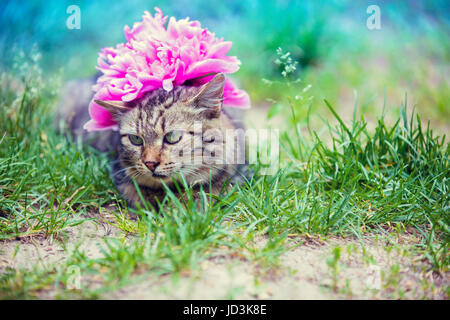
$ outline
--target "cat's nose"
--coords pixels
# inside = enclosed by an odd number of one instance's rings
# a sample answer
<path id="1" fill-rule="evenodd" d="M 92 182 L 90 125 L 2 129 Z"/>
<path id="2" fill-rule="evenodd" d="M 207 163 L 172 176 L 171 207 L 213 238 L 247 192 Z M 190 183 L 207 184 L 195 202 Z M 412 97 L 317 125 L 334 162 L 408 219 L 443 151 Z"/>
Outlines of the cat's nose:
<path id="1" fill-rule="evenodd" d="M 160 162 L 151 161 L 147 161 L 146 163 L 145 161 L 145 164 L 148 168 L 150 170 L 153 172 L 160 163 Z"/>

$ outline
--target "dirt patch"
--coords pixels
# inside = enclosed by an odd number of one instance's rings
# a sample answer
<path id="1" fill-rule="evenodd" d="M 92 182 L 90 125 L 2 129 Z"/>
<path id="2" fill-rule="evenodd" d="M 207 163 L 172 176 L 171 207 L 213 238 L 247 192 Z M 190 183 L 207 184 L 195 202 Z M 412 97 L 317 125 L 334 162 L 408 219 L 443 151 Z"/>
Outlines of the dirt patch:
<path id="1" fill-rule="evenodd" d="M 110 299 L 400 299 L 448 299 L 446 291 L 450 283 L 449 273 L 439 274 L 430 271 L 430 267 L 422 257 L 411 253 L 410 246 L 417 241 L 414 235 L 408 234 L 401 237 L 393 236 L 380 241 L 368 238 L 363 240 L 334 238 L 323 241 L 313 241 L 303 238 L 291 239 L 300 243 L 280 256 L 278 265 L 273 267 L 262 266 L 259 262 L 227 250 L 216 250 L 213 256 L 201 263 L 196 269 L 185 271 L 175 276 L 171 275 L 137 274 L 130 277 L 128 285 L 100 297 Z M 4 271 L 6 267 L 30 269 L 35 266 L 39 268 L 49 268 L 64 262 L 76 246 L 91 258 L 102 257 L 100 246 L 105 236 L 113 237 L 119 234 L 115 230 L 104 224 L 97 224 L 90 221 L 69 230 L 67 239 L 64 243 L 42 239 L 14 240 L 1 242 L 0 271 Z M 333 266 L 333 250 L 339 250 L 340 256 Z M 266 240 L 260 237 L 254 245 L 262 247 Z M 54 298 L 52 292 L 44 292 L 42 298 Z M 85 279 L 87 287 L 96 285 Z"/>
<path id="2" fill-rule="evenodd" d="M 250 261 L 222 256 L 215 257 L 203 262 L 198 270 L 180 277 L 165 276 L 158 278 L 148 278 L 144 281 L 121 289 L 106 296 L 113 299 L 400 299 L 416 299 L 420 298 L 437 299 L 448 299 L 444 291 L 449 284 L 449 274 L 437 275 L 428 271 L 429 266 L 422 262 L 418 262 L 410 257 L 387 252 L 383 247 L 368 240 L 361 242 L 354 240 L 331 239 L 326 245 L 304 244 L 281 255 L 279 267 L 262 271 L 258 264 Z M 343 250 L 342 257 L 338 264 L 335 287 L 331 267 L 326 263 L 336 245 Z M 351 253 L 346 254 L 346 248 L 353 248 Z"/>
<path id="3" fill-rule="evenodd" d="M 19 240 L 4 240 L 0 242 L 0 271 L 2 272 L 7 268 L 22 268 L 29 270 L 36 267 L 46 269 L 56 264 L 63 263 L 75 248 L 85 253 L 88 257 L 93 258 L 98 257 L 102 254 L 99 246 L 103 243 L 103 238 L 107 236 L 114 236 L 118 234 L 117 230 L 111 228 L 107 223 L 96 223 L 89 221 L 77 226 L 66 229 L 59 239 L 51 239 L 40 236 L 27 237 Z"/>

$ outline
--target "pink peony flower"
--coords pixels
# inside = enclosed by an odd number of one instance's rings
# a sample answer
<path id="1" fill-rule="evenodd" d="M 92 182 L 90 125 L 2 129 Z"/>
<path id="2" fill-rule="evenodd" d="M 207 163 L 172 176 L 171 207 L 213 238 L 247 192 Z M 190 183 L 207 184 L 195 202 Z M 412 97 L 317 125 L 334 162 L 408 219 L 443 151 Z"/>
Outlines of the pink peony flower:
<path id="1" fill-rule="evenodd" d="M 215 73 L 235 73 L 239 68 L 240 61 L 235 57 L 226 55 L 232 46 L 231 42 L 216 38 L 215 34 L 201 28 L 200 22 L 187 19 L 177 20 L 172 16 L 166 28 L 165 26 L 167 19 L 159 8 L 155 8 L 156 12 L 153 17 L 149 12 L 145 12 L 142 22 L 135 22 L 132 28 L 125 26 L 124 30 L 126 43 L 118 44 L 115 48 L 109 47 L 103 48 L 99 54 L 97 69 L 103 73 L 93 87 L 95 94 L 89 106 L 89 112 L 92 119 L 83 127 L 89 131 L 95 131 L 112 129 L 118 131 L 118 126 L 109 112 L 94 102 L 94 99 L 107 100 L 133 101 L 150 91 L 160 88 L 171 91 L 174 86 L 181 85 L 187 80 L 191 80 L 195 85 L 203 84 L 210 80 Z M 240 108 L 249 108 L 251 103 L 246 92 L 237 88 L 231 80 L 227 78 L 225 83 L 224 94 L 224 105 Z"/>

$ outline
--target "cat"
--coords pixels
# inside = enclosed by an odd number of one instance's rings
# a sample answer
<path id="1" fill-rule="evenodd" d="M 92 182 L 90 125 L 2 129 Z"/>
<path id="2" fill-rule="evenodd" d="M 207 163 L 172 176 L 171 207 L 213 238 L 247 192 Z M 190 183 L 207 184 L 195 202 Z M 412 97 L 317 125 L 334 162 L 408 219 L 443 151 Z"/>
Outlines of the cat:
<path id="1" fill-rule="evenodd" d="M 183 175 L 186 182 L 194 191 L 194 196 L 198 197 L 200 189 L 217 194 L 226 186 L 239 181 L 241 176 L 245 174 L 246 165 L 245 156 L 245 142 L 239 134 L 244 128 L 239 118 L 243 114 L 231 116 L 231 108 L 227 108 L 222 105 L 225 76 L 219 73 L 203 86 L 180 85 L 175 87 L 170 92 L 160 89 L 149 92 L 139 99 L 131 102 L 95 100 L 95 102 L 110 112 L 119 126 L 119 131 L 107 131 L 96 133 L 90 144 L 102 152 L 113 151 L 111 175 L 117 188 L 129 206 L 136 207 L 138 203 L 143 204 L 132 180 L 135 180 L 144 199 L 154 207 L 165 198 L 166 191 L 164 184 L 181 197 L 175 183 Z M 59 107 L 66 110 L 62 116 L 71 129 L 74 137 L 83 141 L 89 140 L 89 135 L 81 129 L 88 118 L 86 103 L 89 99 L 80 88 L 80 83 L 70 83 L 66 89 L 66 97 Z M 63 103 L 71 89 L 80 98 L 82 103 Z"/>

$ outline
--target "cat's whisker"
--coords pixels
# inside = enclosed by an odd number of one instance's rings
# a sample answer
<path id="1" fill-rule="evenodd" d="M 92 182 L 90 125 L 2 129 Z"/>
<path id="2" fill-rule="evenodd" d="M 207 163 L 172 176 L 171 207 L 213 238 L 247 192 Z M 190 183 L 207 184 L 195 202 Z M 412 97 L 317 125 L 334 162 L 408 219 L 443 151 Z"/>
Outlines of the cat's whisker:
<path id="1" fill-rule="evenodd" d="M 202 163 L 202 165 L 201 167 L 205 168 L 215 169 L 227 172 L 228 173 L 234 172 L 234 169 L 229 167 L 228 165 L 222 165 L 214 164 Z"/>
<path id="2" fill-rule="evenodd" d="M 125 172 L 130 169 L 139 169 L 140 167 L 139 165 L 135 165 L 133 166 L 129 166 L 114 172 L 113 175 L 113 177 L 123 172 Z"/>

